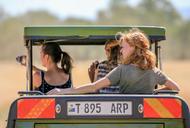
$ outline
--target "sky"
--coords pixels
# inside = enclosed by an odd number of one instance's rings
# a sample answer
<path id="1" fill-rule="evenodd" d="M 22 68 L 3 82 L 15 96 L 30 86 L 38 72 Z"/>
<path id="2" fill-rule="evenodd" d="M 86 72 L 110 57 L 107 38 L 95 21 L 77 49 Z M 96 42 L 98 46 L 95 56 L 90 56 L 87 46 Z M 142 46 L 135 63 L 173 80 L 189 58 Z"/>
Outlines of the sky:
<path id="1" fill-rule="evenodd" d="M 27 11 L 34 10 L 45 10 L 58 17 L 62 19 L 69 17 L 74 17 L 87 19 L 91 20 L 95 20 L 96 18 L 96 14 L 98 10 L 105 9 L 108 7 L 109 0 L 0 0 L 0 7 L 4 9 L 7 13 L 13 16 L 20 15 L 26 13 Z M 186 15 L 190 16 L 190 12 L 189 14 L 190 8 L 190 0 L 171 0 L 171 1 L 177 9 L 178 10 L 183 14 L 181 15 Z M 133 5 L 135 5 L 140 0 L 127 0 Z M 187 13 L 187 9 L 189 10 Z"/>

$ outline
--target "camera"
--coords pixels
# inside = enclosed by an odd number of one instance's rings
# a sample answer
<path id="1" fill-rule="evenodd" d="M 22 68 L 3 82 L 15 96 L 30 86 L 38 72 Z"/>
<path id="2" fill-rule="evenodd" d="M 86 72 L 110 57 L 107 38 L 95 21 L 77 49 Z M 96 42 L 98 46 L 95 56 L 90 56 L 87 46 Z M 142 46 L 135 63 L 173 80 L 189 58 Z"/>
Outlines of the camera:
<path id="1" fill-rule="evenodd" d="M 22 56 L 17 56 L 16 59 L 17 62 L 23 65 L 27 64 L 26 63 L 26 55 L 20 55 Z"/>

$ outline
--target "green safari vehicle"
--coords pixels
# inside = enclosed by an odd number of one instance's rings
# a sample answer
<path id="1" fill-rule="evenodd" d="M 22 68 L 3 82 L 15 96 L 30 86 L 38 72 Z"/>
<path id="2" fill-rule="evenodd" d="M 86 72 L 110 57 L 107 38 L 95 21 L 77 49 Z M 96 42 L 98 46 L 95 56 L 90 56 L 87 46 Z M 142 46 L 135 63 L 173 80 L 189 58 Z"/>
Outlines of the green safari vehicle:
<path id="1" fill-rule="evenodd" d="M 39 45 L 48 42 L 55 42 L 61 45 L 71 45 L 76 48 L 79 45 L 104 45 L 107 40 L 118 38 L 114 36 L 118 32 L 123 32 L 128 30 L 134 26 L 128 27 L 130 26 L 51 26 L 47 27 L 43 26 L 44 27 L 24 27 L 24 43 L 27 49 L 28 57 L 28 68 L 27 66 L 28 74 L 27 90 L 19 93 L 23 95 L 13 102 L 10 107 L 7 123 L 7 128 L 125 128 L 190 128 L 190 119 L 188 106 L 184 100 L 173 92 L 168 91 L 152 94 L 145 94 L 147 95 L 137 94 L 132 95 L 124 94 L 96 94 L 74 95 L 64 95 L 60 96 L 54 95 L 49 96 L 33 90 L 32 83 L 33 46 Z M 165 27 L 143 26 L 136 26 L 134 27 L 138 28 L 146 33 L 151 43 L 151 49 L 155 52 L 157 59 L 157 66 L 161 69 L 160 48 L 160 42 L 166 39 L 165 34 Z"/>

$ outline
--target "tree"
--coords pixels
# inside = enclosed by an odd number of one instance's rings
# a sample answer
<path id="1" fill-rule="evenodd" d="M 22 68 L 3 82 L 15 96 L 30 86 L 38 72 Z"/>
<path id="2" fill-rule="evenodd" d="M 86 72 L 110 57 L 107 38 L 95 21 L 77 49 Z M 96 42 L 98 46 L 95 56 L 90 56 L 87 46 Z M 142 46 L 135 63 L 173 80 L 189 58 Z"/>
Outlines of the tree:
<path id="1" fill-rule="evenodd" d="M 20 15 L 20 19 L 26 24 L 33 25 L 38 25 L 43 24 L 41 25 L 53 24 L 57 24 L 59 23 L 59 19 L 53 15 L 49 13 L 46 11 L 40 10 L 42 11 L 30 11 L 21 16 Z"/>
<path id="2" fill-rule="evenodd" d="M 130 6 L 127 0 L 111 0 L 109 4 L 109 6 L 107 10 L 100 10 L 98 13 L 98 24 L 101 24 L 103 22 L 105 24 L 126 24 L 124 25 L 129 24 L 138 24 L 137 17 L 136 18 L 137 14 L 137 13 L 136 9 Z"/>
<path id="3" fill-rule="evenodd" d="M 83 19 L 82 19 L 71 17 L 68 18 L 63 21 L 63 24 L 67 24 L 72 25 L 70 24 L 75 25 L 89 25 L 93 23 L 87 20 Z"/>
<path id="4" fill-rule="evenodd" d="M 170 24 L 176 24 L 182 20 L 181 16 L 179 14 L 175 8 L 169 0 L 141 0 L 137 7 L 139 8 L 139 12 L 141 13 L 141 17 L 145 16 L 142 18 L 143 22 L 155 25 L 155 22 L 157 25 Z"/>
<path id="5" fill-rule="evenodd" d="M 189 41 L 190 43 L 190 35 L 189 37 L 190 33 L 190 20 L 187 21 L 183 23 L 185 24 L 182 24 L 182 25 L 178 30 L 176 34 L 177 38 L 178 37 L 177 39 L 179 48 L 178 46 L 179 51 L 178 49 L 178 54 L 177 58 L 180 59 L 190 59 L 190 53 L 189 51 L 190 45 Z"/>

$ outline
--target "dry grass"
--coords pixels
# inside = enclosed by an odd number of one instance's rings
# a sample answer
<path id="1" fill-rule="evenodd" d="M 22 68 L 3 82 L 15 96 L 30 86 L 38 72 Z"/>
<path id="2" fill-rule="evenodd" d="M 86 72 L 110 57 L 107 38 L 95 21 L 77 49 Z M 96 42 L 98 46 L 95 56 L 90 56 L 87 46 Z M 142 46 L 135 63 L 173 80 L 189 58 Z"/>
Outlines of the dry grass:
<path id="1" fill-rule="evenodd" d="M 190 61 L 170 61 L 168 62 L 164 62 L 164 66 L 163 64 L 164 69 L 163 69 L 165 73 L 169 75 L 169 77 L 170 77 L 178 83 L 180 87 L 180 93 L 179 95 L 185 99 L 190 107 L 190 85 L 189 87 L 190 79 Z"/>
<path id="2" fill-rule="evenodd" d="M 5 127 L 5 121 L 7 117 L 8 113 L 8 110 L 11 102 L 18 97 L 17 92 L 20 90 L 25 90 L 26 81 L 25 78 L 25 68 L 24 68 L 19 65 L 14 63 L 2 62 L 0 64 L 1 69 L 0 78 L 1 83 L 0 86 L 1 90 L 0 91 L 0 112 L 1 110 L 0 117 L 0 123 L 1 127 Z M 185 99 L 188 103 L 190 107 L 190 91 L 189 87 L 190 77 L 190 61 L 171 61 L 167 62 L 164 62 L 164 71 L 181 86 L 181 91 L 179 95 Z M 73 79 L 74 85 L 78 86 L 85 83 L 89 82 L 89 80 L 87 74 L 87 69 L 90 64 L 89 60 L 88 62 L 80 62 L 76 64 L 75 65 L 73 72 Z"/>

